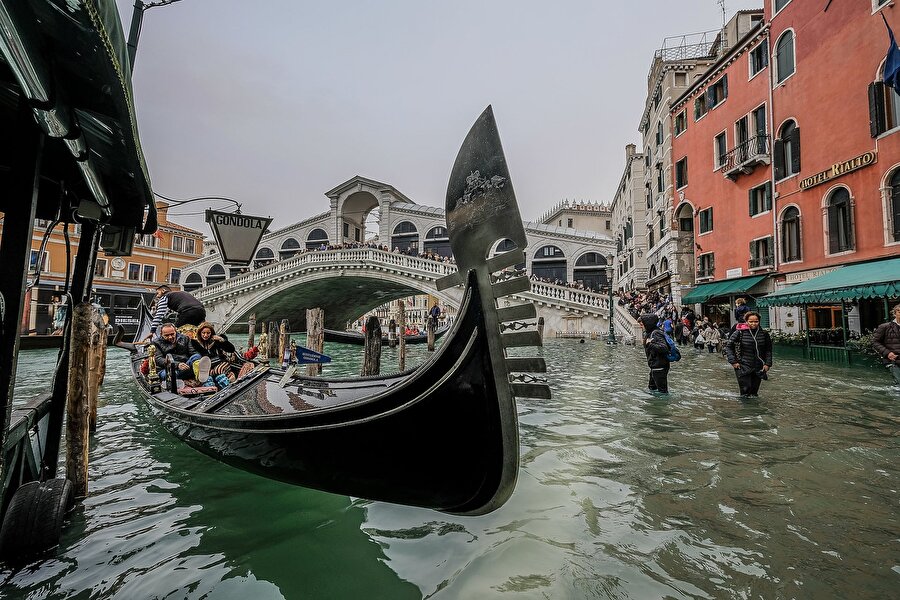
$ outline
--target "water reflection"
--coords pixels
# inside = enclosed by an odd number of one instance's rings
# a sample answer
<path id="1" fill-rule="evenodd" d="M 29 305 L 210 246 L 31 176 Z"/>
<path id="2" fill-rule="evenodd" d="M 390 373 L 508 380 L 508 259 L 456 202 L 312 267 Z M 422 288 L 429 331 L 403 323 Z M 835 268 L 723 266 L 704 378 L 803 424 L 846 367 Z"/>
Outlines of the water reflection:
<path id="1" fill-rule="evenodd" d="M 67 529 L 61 555 L 14 573 L 2 570 L 4 597 L 239 598 L 481 598 L 513 594 L 526 598 L 775 598 L 890 597 L 900 582 L 900 514 L 897 505 L 900 393 L 880 370 L 830 368 L 780 356 L 758 399 L 740 402 L 733 373 L 719 356 L 689 352 L 672 370 L 668 397 L 646 392 L 646 366 L 641 348 L 548 340 L 544 350 L 553 400 L 520 402 L 521 465 L 517 489 L 506 506 L 489 515 L 469 518 L 330 495 L 263 480 L 221 465 L 185 447 L 161 429 L 129 386 L 106 385 L 91 466 L 91 495 Z M 339 369 L 355 374 L 361 349 L 330 348 Z M 28 373 L 19 382 L 30 386 Z"/>

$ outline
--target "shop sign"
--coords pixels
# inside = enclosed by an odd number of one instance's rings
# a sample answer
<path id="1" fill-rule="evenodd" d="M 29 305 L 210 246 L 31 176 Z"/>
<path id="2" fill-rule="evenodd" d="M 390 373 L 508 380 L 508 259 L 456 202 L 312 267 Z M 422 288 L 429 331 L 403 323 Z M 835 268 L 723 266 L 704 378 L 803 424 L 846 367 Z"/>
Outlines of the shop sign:
<path id="1" fill-rule="evenodd" d="M 836 163 L 828 169 L 806 178 L 800 181 L 800 189 L 805 190 L 827 182 L 833 179 L 875 163 L 877 158 L 876 150 L 872 150 L 855 157 L 842 162 Z"/>
<path id="2" fill-rule="evenodd" d="M 813 278 L 821 276 L 836 270 L 839 267 L 828 267 L 819 269 L 800 272 L 788 273 L 785 277 L 784 284 L 794 284 L 803 282 Z"/>
<path id="3" fill-rule="evenodd" d="M 742 277 L 743 271 L 741 267 L 737 268 L 729 269 L 725 272 L 726 279 Z"/>

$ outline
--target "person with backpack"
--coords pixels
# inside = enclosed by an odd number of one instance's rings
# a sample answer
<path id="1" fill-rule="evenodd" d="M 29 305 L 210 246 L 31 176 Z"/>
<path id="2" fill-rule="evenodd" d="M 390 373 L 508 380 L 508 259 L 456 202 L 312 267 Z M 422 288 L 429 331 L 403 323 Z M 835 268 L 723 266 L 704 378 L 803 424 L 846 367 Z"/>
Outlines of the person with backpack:
<path id="1" fill-rule="evenodd" d="M 718 327 L 706 323 L 704 331 L 704 336 L 708 350 L 708 353 L 714 353 L 718 348 L 721 341 L 721 336 Z"/>
<path id="2" fill-rule="evenodd" d="M 663 331 L 658 327 L 659 319 L 656 314 L 644 314 L 639 318 L 645 334 L 643 342 L 648 365 L 650 372 L 648 386 L 651 392 L 656 391 L 663 393 L 669 393 L 667 378 L 670 367 L 670 346 Z"/>
<path id="3" fill-rule="evenodd" d="M 745 314 L 746 329 L 737 329 L 730 334 L 725 345 L 726 360 L 734 367 L 739 386 L 741 397 L 757 397 L 761 381 L 768 378 L 767 374 L 772 365 L 772 353 L 773 347 L 771 338 L 768 333 L 760 327 L 760 317 L 758 313 L 751 311 Z"/>

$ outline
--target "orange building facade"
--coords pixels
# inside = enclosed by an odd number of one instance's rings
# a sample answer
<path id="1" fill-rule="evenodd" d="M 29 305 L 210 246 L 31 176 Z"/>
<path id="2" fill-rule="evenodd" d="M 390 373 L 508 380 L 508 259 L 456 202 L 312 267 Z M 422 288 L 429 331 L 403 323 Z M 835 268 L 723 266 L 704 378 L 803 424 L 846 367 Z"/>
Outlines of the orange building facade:
<path id="1" fill-rule="evenodd" d="M 675 227 L 693 234 L 697 286 L 684 299 L 702 304 L 705 313 L 729 323 L 735 297 L 754 298 L 810 279 L 842 265 L 874 261 L 900 255 L 900 96 L 880 82 L 889 41 L 881 14 L 893 26 L 900 27 L 900 16 L 891 1 L 871 0 L 823 4 L 793 0 L 766 0 L 763 20 L 672 104 L 673 142 L 673 179 L 676 183 Z M 851 308 L 857 331 L 869 329 L 886 318 L 887 298 L 858 302 Z M 801 331 L 802 318 L 795 306 L 761 311 L 772 318 L 772 327 L 791 332 Z M 807 323 L 811 327 L 840 327 L 840 315 L 830 323 Z M 728 285 L 710 286 L 705 284 L 729 281 Z"/>
<path id="2" fill-rule="evenodd" d="M 111 257 L 100 254 L 96 262 L 93 284 L 95 298 L 106 310 L 112 324 L 120 324 L 128 328 L 136 324 L 136 309 L 142 297 L 149 301 L 158 285 L 169 284 L 180 290 L 180 277 L 182 268 L 202 256 L 204 236 L 201 232 L 174 223 L 168 219 L 168 204 L 157 202 L 159 229 L 155 235 L 141 235 L 136 238 L 131 256 Z M 22 333 L 44 334 L 54 331 L 53 318 L 65 287 L 67 256 L 65 237 L 62 226 L 57 226 L 48 236 L 42 256 L 38 258 L 42 241 L 50 221 L 37 220 L 33 232 L 31 256 L 28 277 L 29 283 L 38 282 L 30 291 L 23 319 Z M 80 237 L 80 226 L 69 226 L 70 261 L 73 265 Z"/>

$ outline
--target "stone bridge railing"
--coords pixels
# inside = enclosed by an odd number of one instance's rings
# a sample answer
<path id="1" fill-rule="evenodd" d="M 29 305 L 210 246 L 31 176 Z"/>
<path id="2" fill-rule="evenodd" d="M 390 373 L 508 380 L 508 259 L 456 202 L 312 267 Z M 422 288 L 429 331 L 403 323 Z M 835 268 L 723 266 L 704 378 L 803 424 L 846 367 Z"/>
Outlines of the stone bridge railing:
<path id="1" fill-rule="evenodd" d="M 227 297 L 233 298 L 245 291 L 266 283 L 282 280 L 307 272 L 311 269 L 355 269 L 369 265 L 381 269 L 388 268 L 393 271 L 402 273 L 412 279 L 432 283 L 436 280 L 457 271 L 456 264 L 427 259 L 371 248 L 355 248 L 307 252 L 248 272 L 192 292 L 200 301 L 208 304 L 217 302 Z M 562 310 L 577 310 L 605 317 L 609 312 L 609 300 L 607 295 L 532 280 L 532 291 L 518 294 L 516 296 Z"/>

